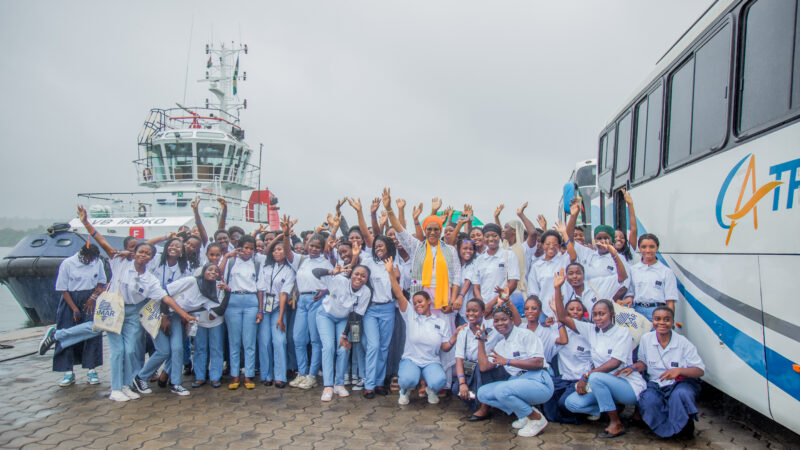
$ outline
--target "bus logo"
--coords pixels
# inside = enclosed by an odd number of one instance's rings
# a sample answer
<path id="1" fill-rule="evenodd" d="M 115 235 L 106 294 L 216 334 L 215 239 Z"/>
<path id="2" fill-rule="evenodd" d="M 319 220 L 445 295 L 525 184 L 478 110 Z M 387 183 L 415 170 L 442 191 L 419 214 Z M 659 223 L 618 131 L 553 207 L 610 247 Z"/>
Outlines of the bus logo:
<path id="1" fill-rule="evenodd" d="M 775 198 L 772 210 L 777 210 L 780 190 L 777 188 L 782 184 L 781 175 L 787 169 L 781 170 L 786 163 L 770 167 L 770 174 L 776 175 L 776 180 L 767 183 L 757 188 L 755 164 L 755 156 L 749 153 L 735 165 L 724 180 L 717 198 L 716 207 L 716 219 L 721 228 L 728 230 L 725 245 L 729 244 L 734 229 L 743 218 L 752 211 L 754 229 L 758 229 L 757 203 L 769 193 L 775 189 Z M 744 164 L 749 159 L 735 207 L 732 213 L 724 215 L 731 220 L 727 225 L 723 219 L 722 207 L 731 182 Z M 750 186 L 750 196 L 748 200 L 743 202 L 745 193 L 748 188 L 748 182 Z M 791 208 L 792 196 L 790 191 L 787 208 Z M 792 173 L 791 179 L 796 178 L 796 166 Z"/>

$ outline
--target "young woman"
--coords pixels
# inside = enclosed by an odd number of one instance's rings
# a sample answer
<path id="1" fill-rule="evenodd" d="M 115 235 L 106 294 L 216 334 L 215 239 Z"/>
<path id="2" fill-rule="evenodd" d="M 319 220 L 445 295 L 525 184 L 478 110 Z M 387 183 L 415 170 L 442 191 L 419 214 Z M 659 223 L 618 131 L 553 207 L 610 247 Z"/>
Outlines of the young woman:
<path id="1" fill-rule="evenodd" d="M 588 282 L 584 275 L 584 268 L 579 262 L 572 262 L 566 268 L 566 282 L 561 289 L 562 299 L 567 302 L 574 300 L 581 301 L 586 311 L 591 311 L 595 302 L 600 299 L 612 299 L 619 291 L 623 287 L 618 278 L 624 274 L 621 270 L 617 274 L 601 277 L 597 277 Z"/>
<path id="2" fill-rule="evenodd" d="M 531 331 L 539 338 L 542 343 L 545 360 L 548 364 L 550 374 L 553 375 L 551 366 L 553 358 L 559 353 L 561 347 L 568 343 L 568 337 L 565 326 L 561 323 L 554 323 L 548 327 L 538 321 L 542 311 L 541 301 L 533 295 L 525 300 L 524 309 L 524 313 L 527 321 L 526 328 Z"/>
<path id="3" fill-rule="evenodd" d="M 259 269 L 256 262 L 253 258 L 255 247 L 254 239 L 248 235 L 243 235 L 238 238 L 238 248 L 226 255 L 223 261 L 224 273 L 224 279 L 230 290 L 230 300 L 224 314 L 228 332 L 230 375 L 234 378 L 228 387 L 231 391 L 240 387 L 240 375 L 241 349 L 244 349 L 244 388 L 249 389 L 255 388 L 252 378 L 255 374 L 257 319 L 259 308 L 256 285 Z"/>
<path id="4" fill-rule="evenodd" d="M 400 395 L 398 401 L 399 405 L 407 405 L 410 400 L 410 391 L 419 383 L 422 375 L 427 384 L 426 390 L 428 402 L 432 404 L 440 403 L 436 393 L 446 385 L 445 373 L 440 360 L 440 352 L 451 350 L 454 344 L 448 324 L 441 317 L 437 317 L 431 314 L 431 297 L 425 290 L 414 292 L 412 299 L 413 305 L 410 305 L 396 279 L 391 277 L 392 290 L 398 301 L 398 308 L 402 315 L 406 326 L 406 335 L 404 351 L 399 367 L 398 381 L 400 388 Z M 391 256 L 385 262 L 385 267 L 388 272 L 394 267 Z"/>
<path id="5" fill-rule="evenodd" d="M 559 231 L 547 230 L 542 235 L 542 247 L 544 252 L 541 258 L 534 262 L 528 273 L 528 287 L 529 295 L 534 295 L 541 300 L 543 310 L 540 319 L 543 323 L 547 317 L 556 317 L 550 306 L 554 294 L 553 283 L 554 276 L 559 270 L 563 270 L 568 264 L 575 261 L 577 257 L 574 242 L 566 237 L 566 227 L 560 224 Z M 564 239 L 567 240 L 567 252 L 563 254 L 559 252 Z M 577 219 L 577 215 L 572 215 L 569 220 L 573 222 Z"/>
<path id="6" fill-rule="evenodd" d="M 589 341 L 594 368 L 581 376 L 576 385 L 576 390 L 566 398 L 565 405 L 569 411 L 596 416 L 603 412 L 609 416 L 610 422 L 600 437 L 613 438 L 624 434 L 625 430 L 617 412 L 616 404 L 635 405 L 639 395 L 645 388 L 644 379 L 637 372 L 625 377 L 620 377 L 618 369 L 632 365 L 632 338 L 628 329 L 615 324 L 613 305 L 610 300 L 602 299 L 595 303 L 592 310 L 593 324 L 576 320 L 566 314 L 563 306 L 560 289 L 567 277 L 562 269 L 555 277 L 554 284 L 556 291 L 554 303 L 558 320 L 574 331 L 582 335 Z"/>
<path id="7" fill-rule="evenodd" d="M 274 380 L 276 388 L 282 388 L 286 387 L 287 361 L 286 327 L 284 319 L 288 301 L 295 283 L 295 273 L 287 262 L 282 240 L 274 240 L 266 249 L 266 259 L 265 264 L 261 269 L 257 284 L 257 293 L 259 304 L 259 312 L 256 317 L 259 324 L 258 342 L 261 382 L 266 386 L 271 386 Z"/>
<path id="8" fill-rule="evenodd" d="M 487 330 L 485 346 L 490 352 L 502 336 L 492 328 L 486 329 L 484 325 L 485 305 L 480 299 L 472 298 L 466 302 L 466 327 L 461 328 L 457 333 L 455 346 L 456 368 L 458 384 L 454 384 L 452 390 L 467 406 L 473 412 L 467 421 L 482 421 L 490 418 L 490 412 L 489 405 L 478 402 L 475 396 L 481 386 L 496 381 L 504 379 L 502 369 L 497 368 L 484 372 L 478 367 L 478 339 L 483 339 L 482 331 Z"/>
<path id="9" fill-rule="evenodd" d="M 322 305 L 318 311 L 316 319 L 322 346 L 322 363 L 324 388 L 321 400 L 325 402 L 330 401 L 334 393 L 342 397 L 350 396 L 344 385 L 344 374 L 348 358 L 348 351 L 351 345 L 347 337 L 347 326 L 350 319 L 360 318 L 366 311 L 373 293 L 370 288 L 364 286 L 369 282 L 370 272 L 368 268 L 362 265 L 357 265 L 351 272 L 349 278 L 343 274 L 343 266 L 336 266 L 335 270 L 314 269 L 313 274 L 325 284 L 328 293 L 322 301 Z M 354 249 L 358 254 L 358 246 Z"/>
<path id="10" fill-rule="evenodd" d="M 199 327 L 193 341 L 194 348 L 192 354 L 195 377 L 192 387 L 197 388 L 205 384 L 208 379 L 212 387 L 217 388 L 221 386 L 220 380 L 222 375 L 223 368 L 225 332 L 223 313 L 218 313 L 212 310 L 204 310 L 197 313 Z M 222 247 L 216 243 L 207 244 L 205 260 L 209 263 L 218 266 L 222 257 Z M 217 291 L 217 300 L 221 303 L 224 292 Z M 195 272 L 194 276 L 202 276 L 203 266 Z"/>
<path id="11" fill-rule="evenodd" d="M 184 255 L 184 242 L 178 237 L 169 239 L 165 242 L 164 249 L 161 253 L 159 262 L 150 270 L 159 281 L 162 287 L 166 287 L 169 284 L 181 278 L 190 276 L 191 274 L 186 257 Z"/>
<path id="12" fill-rule="evenodd" d="M 515 254 L 510 250 L 501 247 L 501 240 L 502 230 L 498 225 L 490 223 L 483 227 L 484 240 L 486 244 L 486 251 L 478 257 L 476 261 L 478 275 L 475 281 L 475 297 L 485 301 L 494 297 L 497 289 L 506 287 L 511 296 L 516 291 L 520 277 L 519 266 Z M 490 312 L 494 304 L 488 304 Z"/>
<path id="13" fill-rule="evenodd" d="M 474 243 L 476 255 L 480 255 L 486 251 L 486 247 L 484 241 L 483 229 L 480 227 L 472 227 L 469 233 L 470 240 Z"/>
<path id="14" fill-rule="evenodd" d="M 85 308 L 89 303 L 93 304 L 107 281 L 103 263 L 100 257 L 99 249 L 96 245 L 87 243 L 78 253 L 62 261 L 59 268 L 55 286 L 56 290 L 62 292 L 56 313 L 56 329 L 65 329 L 84 322 L 92 322 L 93 310 Z M 58 386 L 66 387 L 75 383 L 74 365 L 77 361 L 88 370 L 87 377 L 90 384 L 99 384 L 99 379 L 95 368 L 102 365 L 102 337 L 98 336 L 73 346 L 65 347 L 57 342 L 53 358 L 53 371 L 65 373 Z"/>
<path id="15" fill-rule="evenodd" d="M 643 420 L 659 437 L 666 438 L 677 435 L 683 438 L 692 438 L 698 412 L 694 403 L 700 390 L 699 378 L 703 376 L 705 367 L 694 345 L 682 335 L 673 332 L 674 318 L 674 311 L 666 306 L 658 306 L 653 313 L 653 331 L 644 335 L 639 343 L 638 362 L 621 370 L 620 375 L 625 376 L 634 371 L 647 373 L 649 380 L 646 390 L 641 394 L 638 404 Z"/>
<path id="16" fill-rule="evenodd" d="M 639 237 L 638 246 L 642 261 L 631 268 L 631 284 L 630 288 L 621 304 L 632 307 L 652 322 L 652 314 L 656 307 L 664 305 L 675 311 L 675 303 L 678 298 L 677 280 L 672 270 L 658 260 L 657 256 L 659 241 L 655 235 L 647 233 Z"/>
<path id="17" fill-rule="evenodd" d="M 146 380 L 150 378 L 162 364 L 166 363 L 169 369 L 171 392 L 181 396 L 186 396 L 190 393 L 181 385 L 182 375 L 185 325 L 181 320 L 181 315 L 174 311 L 162 316 L 162 327 L 169 329 L 169 334 L 161 331 L 154 340 L 156 351 L 148 360 L 139 372 L 134 378 L 134 386 L 139 393 L 148 394 L 152 392 Z M 217 296 L 217 282 L 220 277 L 219 267 L 209 262 L 203 267 L 199 276 L 182 278 L 167 284 L 166 290 L 183 310 L 194 314 L 209 309 L 219 304 Z"/>
<path id="18" fill-rule="evenodd" d="M 296 306 L 293 330 L 294 349 L 298 367 L 298 376 L 288 384 L 291 386 L 309 389 L 317 385 L 316 375 L 320 368 L 322 347 L 317 327 L 316 316 L 321 300 L 325 294 L 325 285 L 313 275 L 313 269 L 321 268 L 330 271 L 334 268 L 322 253 L 325 246 L 325 239 L 322 235 L 314 234 L 309 239 L 307 247 L 308 255 L 296 256 L 293 251 L 286 251 L 286 258 L 295 271 L 297 288 L 300 295 Z M 291 248 L 290 236 L 292 223 L 288 216 L 284 216 L 281 222 L 281 226 L 283 233 L 283 245 L 284 251 Z M 312 348 L 310 362 L 307 347 L 310 340 Z"/>
<path id="19" fill-rule="evenodd" d="M 495 329 L 503 338 L 497 342 L 491 352 L 487 352 L 486 345 L 482 338 L 478 343 L 478 363 L 482 371 L 487 371 L 499 366 L 504 368 L 510 378 L 504 381 L 498 381 L 484 385 L 478 390 L 477 397 L 480 402 L 502 410 L 508 414 L 515 414 L 518 419 L 511 425 L 516 429 L 519 436 L 528 437 L 537 435 L 545 428 L 548 422 L 542 414 L 532 406 L 546 402 L 551 397 L 553 390 L 552 378 L 547 372 L 547 366 L 541 341 L 532 331 L 512 325 L 515 307 L 503 305 L 494 310 L 493 323 Z"/>
<path id="20" fill-rule="evenodd" d="M 457 299 L 462 301 L 461 307 L 458 311 L 457 325 L 460 325 L 468 322 L 466 311 L 467 302 L 474 297 L 473 280 L 477 284 L 480 280 L 478 270 L 478 264 L 476 263 L 477 255 L 474 242 L 472 240 L 461 237 L 456 242 L 456 247 L 461 267 L 461 280 Z"/>

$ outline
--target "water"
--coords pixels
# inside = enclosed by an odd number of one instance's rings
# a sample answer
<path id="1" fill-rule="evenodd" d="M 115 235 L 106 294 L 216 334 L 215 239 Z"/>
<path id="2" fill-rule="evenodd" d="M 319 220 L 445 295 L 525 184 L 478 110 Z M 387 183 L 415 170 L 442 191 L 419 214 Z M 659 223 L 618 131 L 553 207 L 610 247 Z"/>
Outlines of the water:
<path id="1" fill-rule="evenodd" d="M 29 322 L 27 317 L 6 286 L 2 285 L 0 288 L 0 311 L 4 311 L 0 316 L 0 332 L 14 330 L 27 327 L 32 326 Z M 0 247 L 0 258 L 4 257 L 11 251 L 13 247 Z"/>

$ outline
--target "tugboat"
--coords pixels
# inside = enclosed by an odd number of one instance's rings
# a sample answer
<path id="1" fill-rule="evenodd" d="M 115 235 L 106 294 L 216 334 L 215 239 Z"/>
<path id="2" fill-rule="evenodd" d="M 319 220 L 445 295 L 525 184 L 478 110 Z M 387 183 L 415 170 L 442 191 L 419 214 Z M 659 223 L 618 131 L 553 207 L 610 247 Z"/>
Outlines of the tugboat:
<path id="1" fill-rule="evenodd" d="M 215 100 L 210 102 L 207 98 L 203 107 L 178 106 L 170 109 L 152 109 L 148 114 L 138 138 L 138 158 L 133 161 L 139 185 L 149 189 L 145 191 L 108 193 L 78 193 L 78 204 L 86 205 L 89 221 L 115 248 L 121 248 L 123 239 L 128 236 L 147 239 L 173 232 L 182 226 L 192 227 L 195 221 L 190 203 L 197 197 L 201 199 L 200 214 L 210 235 L 217 229 L 223 198 L 227 206 L 226 224 L 252 229 L 259 224 L 278 229 L 278 200 L 269 189 L 261 189 L 261 154 L 256 155 L 245 141 L 245 132 L 240 123 L 240 112 L 247 108 L 247 100 L 239 100 L 238 83 L 246 80 L 246 72 L 239 71 L 239 58 L 248 53 L 247 44 L 205 45 L 205 52 L 208 57 L 205 75 L 199 82 L 208 83 Z M 7 286 L 32 322 L 38 324 L 53 323 L 60 294 L 54 290 L 58 268 L 62 260 L 73 255 L 90 239 L 80 221 L 76 217 L 67 224 L 53 224 L 46 233 L 24 237 L 0 263 L 0 282 Z M 258 156 L 258 166 L 250 161 Z"/>

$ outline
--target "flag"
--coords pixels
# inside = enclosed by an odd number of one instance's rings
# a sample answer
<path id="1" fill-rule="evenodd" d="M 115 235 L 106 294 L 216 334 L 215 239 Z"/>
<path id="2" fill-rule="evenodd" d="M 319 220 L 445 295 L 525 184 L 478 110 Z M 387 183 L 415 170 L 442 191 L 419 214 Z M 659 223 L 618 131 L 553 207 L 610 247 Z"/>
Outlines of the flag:
<path id="1" fill-rule="evenodd" d="M 234 71 L 233 78 L 233 95 L 237 95 L 237 83 L 238 73 L 239 59 L 237 55 L 237 59 Z"/>
<path id="2" fill-rule="evenodd" d="M 207 68 L 211 68 L 212 66 L 212 57 L 210 56 L 208 61 L 207 64 Z"/>

